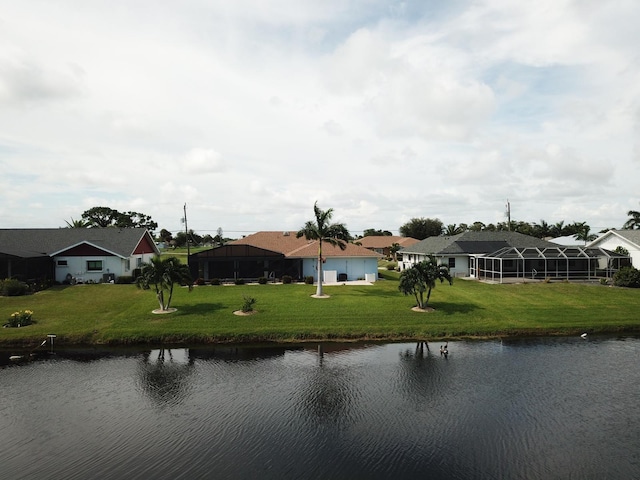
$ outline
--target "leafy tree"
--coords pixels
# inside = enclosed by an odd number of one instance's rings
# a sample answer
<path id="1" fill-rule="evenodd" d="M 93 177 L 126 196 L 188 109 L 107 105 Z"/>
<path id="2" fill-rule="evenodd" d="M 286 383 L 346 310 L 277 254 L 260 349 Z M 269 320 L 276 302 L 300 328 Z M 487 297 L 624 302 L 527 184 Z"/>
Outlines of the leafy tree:
<path id="1" fill-rule="evenodd" d="M 163 228 L 160 232 L 159 237 L 160 241 L 164 242 L 165 244 L 169 244 L 173 238 L 172 233 L 169 231 Z"/>
<path id="2" fill-rule="evenodd" d="M 623 226 L 624 229 L 640 229 L 640 211 L 635 211 L 631 210 L 626 214 L 630 217 L 629 219 Z"/>
<path id="3" fill-rule="evenodd" d="M 418 308 L 424 309 L 429 301 L 432 289 L 435 288 L 438 279 L 442 284 L 446 279 L 451 286 L 453 279 L 450 274 L 448 267 L 444 265 L 438 265 L 435 256 L 429 256 L 427 260 L 420 262 L 405 270 L 401 273 L 399 281 L 399 290 L 406 295 L 413 294 L 416 300 Z M 426 300 L 424 298 L 425 291 L 427 293 Z"/>
<path id="4" fill-rule="evenodd" d="M 486 226 L 483 222 L 477 221 L 475 221 L 469 228 L 470 231 L 481 231 L 485 230 Z"/>
<path id="5" fill-rule="evenodd" d="M 94 207 L 84 212 L 80 215 L 88 228 L 99 227 L 103 228 L 113 226 L 123 228 L 128 228 L 135 227 L 148 229 L 152 234 L 159 225 L 149 216 L 138 212 L 131 211 L 122 213 L 114 209 L 107 207 Z"/>
<path id="6" fill-rule="evenodd" d="M 322 283 L 322 265 L 324 260 L 322 256 L 322 250 L 323 242 L 339 247 L 342 251 L 346 249 L 346 243 L 350 236 L 344 224 L 340 223 L 331 224 L 329 223 L 333 215 L 333 209 L 329 209 L 324 211 L 317 207 L 317 201 L 314 205 L 314 211 L 315 221 L 307 221 L 305 225 L 296 233 L 296 238 L 304 237 L 308 240 L 318 241 L 319 246 L 318 251 L 318 278 L 316 296 L 320 297 L 323 296 Z"/>
<path id="7" fill-rule="evenodd" d="M 412 218 L 411 220 L 403 225 L 399 229 L 400 235 L 404 237 L 411 237 L 420 240 L 433 236 L 440 236 L 443 232 L 443 224 L 439 219 L 421 218 Z"/>
<path id="8" fill-rule="evenodd" d="M 370 236 L 392 236 L 391 232 L 387 230 L 365 229 L 363 233 L 363 237 Z"/>
<path id="9" fill-rule="evenodd" d="M 181 263 L 179 259 L 175 257 L 162 258 L 158 256 L 151 258 L 149 263 L 142 264 L 141 273 L 136 280 L 137 286 L 144 290 L 149 290 L 153 286 L 161 311 L 169 311 L 175 283 L 183 284 L 188 286 L 190 291 L 192 288 L 192 279 L 187 265 Z"/>

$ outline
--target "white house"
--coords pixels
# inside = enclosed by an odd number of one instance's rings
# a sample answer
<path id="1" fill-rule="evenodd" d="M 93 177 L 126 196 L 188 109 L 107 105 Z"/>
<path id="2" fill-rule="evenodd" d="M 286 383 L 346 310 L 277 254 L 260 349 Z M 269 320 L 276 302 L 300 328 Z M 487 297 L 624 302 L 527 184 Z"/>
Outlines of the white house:
<path id="1" fill-rule="evenodd" d="M 640 268 L 640 230 L 617 230 L 613 229 L 606 232 L 596 239 L 587 245 L 587 247 L 598 247 L 613 251 L 618 247 L 624 247 L 629 253 L 629 257 L 631 258 L 632 264 L 635 268 Z"/>
<path id="2" fill-rule="evenodd" d="M 135 269 L 148 261 L 159 252 L 149 232 L 145 229 L 108 227 L 104 228 L 13 229 L 0 230 L 0 273 L 5 277 L 17 277 L 25 280 L 46 278 L 61 282 L 102 282 L 114 280 L 121 276 L 132 276 Z"/>

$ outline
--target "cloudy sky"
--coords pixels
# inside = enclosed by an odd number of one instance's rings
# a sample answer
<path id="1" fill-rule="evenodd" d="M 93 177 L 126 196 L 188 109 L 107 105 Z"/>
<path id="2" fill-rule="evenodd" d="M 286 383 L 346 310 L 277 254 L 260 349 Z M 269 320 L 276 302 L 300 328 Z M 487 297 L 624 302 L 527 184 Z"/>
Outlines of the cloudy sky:
<path id="1" fill-rule="evenodd" d="M 0 228 L 60 227 L 95 205 L 145 213 L 169 231 L 179 231 L 186 202 L 189 227 L 202 234 L 222 229 L 229 238 L 260 230 L 295 230 L 312 218 L 314 202 L 334 210 L 334 220 L 345 222 L 353 234 L 370 227 L 395 231 L 413 217 L 439 218 L 444 224 L 505 222 L 505 203 L 510 200 L 512 220 L 532 222 L 587 221 L 592 231 L 621 226 L 640 205 L 640 8 L 638 0 L 540 0 L 532 3 L 507 0 L 390 1 L 372 0 L 192 0 L 24 1 L 0 0 Z"/>

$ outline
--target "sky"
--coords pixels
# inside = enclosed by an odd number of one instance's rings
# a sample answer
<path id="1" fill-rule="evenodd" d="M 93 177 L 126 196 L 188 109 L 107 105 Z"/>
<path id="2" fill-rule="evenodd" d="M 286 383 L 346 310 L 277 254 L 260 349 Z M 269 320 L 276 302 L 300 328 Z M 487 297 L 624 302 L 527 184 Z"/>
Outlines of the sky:
<path id="1" fill-rule="evenodd" d="M 354 236 L 369 228 L 397 231 L 412 218 L 439 218 L 445 225 L 505 222 L 508 201 L 512 220 L 532 223 L 587 222 L 593 232 L 620 227 L 629 219 L 628 210 L 640 210 L 640 8 L 638 0 L 542 0 L 527 3 L 508 0 L 389 1 L 369 0 L 139 0 L 79 1 L 0 0 L 0 228 L 61 228 L 95 205 L 144 213 L 171 232 L 182 231 L 185 203 L 189 230 L 214 235 L 219 227 L 230 239 L 261 230 L 298 230 L 313 217 L 313 205 L 334 210 L 333 221 L 344 223 Z"/>

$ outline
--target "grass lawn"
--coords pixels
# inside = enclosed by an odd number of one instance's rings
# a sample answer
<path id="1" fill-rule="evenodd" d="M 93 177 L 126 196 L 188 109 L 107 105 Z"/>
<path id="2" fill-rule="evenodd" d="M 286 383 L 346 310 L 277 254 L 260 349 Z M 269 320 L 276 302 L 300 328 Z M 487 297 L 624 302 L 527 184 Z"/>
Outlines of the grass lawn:
<path id="1" fill-rule="evenodd" d="M 324 288 L 330 299 L 311 299 L 315 286 L 300 284 L 284 285 L 198 286 L 191 293 L 185 288 L 176 288 L 172 306 L 178 309 L 176 313 L 160 315 L 150 313 L 158 306 L 153 292 L 139 290 L 133 285 L 101 284 L 54 287 L 31 296 L 0 297 L 0 321 L 4 322 L 14 311 L 30 309 L 37 323 L 28 327 L 0 329 L 0 345 L 40 343 L 50 333 L 56 334 L 58 343 L 184 343 L 211 342 L 335 340 L 363 339 L 400 340 L 521 335 L 540 335 L 590 333 L 640 333 L 640 290 L 571 283 L 541 283 L 490 285 L 472 281 L 456 280 L 453 285 L 439 284 L 432 293 L 429 305 L 436 310 L 428 314 L 411 311 L 415 302 L 413 297 L 403 296 L 397 289 L 397 273 L 385 271 L 383 279 L 371 286 L 330 286 Z M 241 308 L 244 295 L 256 298 L 256 315 L 238 316 L 232 313 Z"/>

